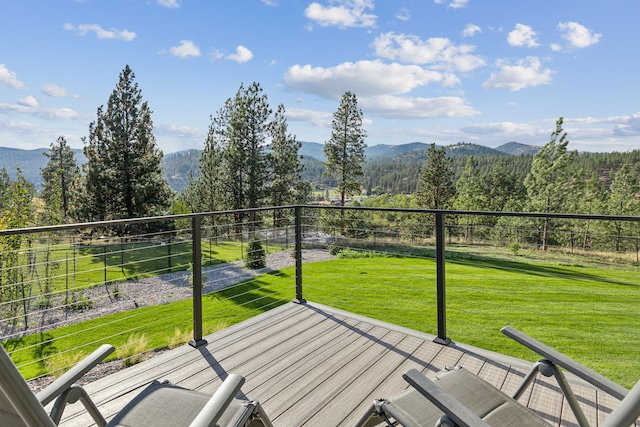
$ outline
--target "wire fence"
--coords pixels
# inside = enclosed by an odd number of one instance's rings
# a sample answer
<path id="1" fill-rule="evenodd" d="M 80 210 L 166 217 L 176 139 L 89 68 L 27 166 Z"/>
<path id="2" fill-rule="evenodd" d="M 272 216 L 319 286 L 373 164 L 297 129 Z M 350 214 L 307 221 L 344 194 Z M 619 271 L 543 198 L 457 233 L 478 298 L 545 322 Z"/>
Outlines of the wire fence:
<path id="1" fill-rule="evenodd" d="M 435 211 L 404 209 L 350 209 L 304 206 L 210 213 L 0 232 L 0 333 L 4 344 L 27 379 L 57 374 L 102 343 L 111 343 L 119 349 L 116 355 L 126 365 L 135 363 L 152 353 L 197 339 L 199 328 L 204 336 L 300 297 L 438 336 L 442 320 L 439 274 L 446 283 L 446 334 L 455 340 L 505 353 L 505 349 L 490 342 L 500 328 L 508 323 L 523 329 L 543 328 L 549 336 L 548 343 L 589 352 L 606 335 L 609 360 L 640 378 L 638 344 L 619 351 L 617 347 L 640 340 L 640 294 L 638 288 L 640 217 L 553 216 L 449 211 L 442 213 L 444 241 L 439 242 Z M 438 263 L 439 253 L 446 259 L 446 278 Z M 194 325 L 195 302 L 201 305 L 201 317 Z M 559 338 L 572 335 L 567 342 Z"/>

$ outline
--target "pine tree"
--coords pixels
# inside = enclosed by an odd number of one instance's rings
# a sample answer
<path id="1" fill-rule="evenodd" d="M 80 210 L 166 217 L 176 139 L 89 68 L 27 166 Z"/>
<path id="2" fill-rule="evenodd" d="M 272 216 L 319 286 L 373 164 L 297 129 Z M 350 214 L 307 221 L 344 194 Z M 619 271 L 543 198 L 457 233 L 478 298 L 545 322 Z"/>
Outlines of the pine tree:
<path id="1" fill-rule="evenodd" d="M 55 144 L 51 142 L 50 152 L 43 154 L 50 159 L 45 167 L 41 169 L 41 174 L 43 181 L 43 187 L 41 192 L 41 196 L 47 205 L 57 205 L 60 210 L 59 214 L 63 222 L 67 218 L 71 205 L 71 196 L 73 193 L 73 187 L 80 176 L 80 170 L 77 164 L 73 150 L 68 145 L 64 136 L 60 136 Z"/>
<path id="2" fill-rule="evenodd" d="M 25 250 L 30 244 L 31 236 L 23 234 L 13 234 L 0 237 L 0 301 L 5 302 L 9 313 L 5 315 L 15 327 L 19 319 L 17 315 L 22 307 L 25 318 L 25 326 L 29 324 L 26 320 L 28 311 L 25 305 L 27 301 L 25 296 L 31 293 L 32 281 L 24 280 L 24 272 L 20 266 L 21 251 Z M 0 214 L 0 228 L 5 229 L 30 227 L 34 225 L 34 210 L 33 200 L 35 193 L 34 187 L 26 181 L 21 170 L 17 168 L 17 180 L 10 182 L 7 192 L 8 198 L 5 202 L 5 208 Z"/>
<path id="3" fill-rule="evenodd" d="M 363 112 L 358 108 L 356 95 L 348 91 L 343 94 L 338 110 L 333 114 L 331 138 L 324 145 L 324 153 L 326 157 L 325 168 L 325 175 L 333 177 L 337 180 L 341 206 L 344 206 L 346 198 L 360 193 L 362 184 L 363 164 L 365 160 L 366 132 L 363 128 Z"/>
<path id="4" fill-rule="evenodd" d="M 503 161 L 492 164 L 491 169 L 486 173 L 481 176 L 481 184 L 484 202 L 485 202 L 483 209 L 490 211 L 503 211 L 507 206 L 520 205 L 519 201 L 522 191 L 519 187 L 518 183 L 518 179 L 516 175 L 508 172 L 506 165 Z"/>
<path id="5" fill-rule="evenodd" d="M 607 204 L 607 210 L 610 215 L 637 215 L 639 212 L 639 203 L 634 199 L 639 189 L 637 178 L 631 171 L 629 167 L 625 164 L 618 170 L 612 183 L 610 189 L 611 190 Z M 623 242 L 624 236 L 634 234 L 631 230 L 633 223 L 621 221 L 611 221 L 607 223 L 612 229 L 615 245 L 615 250 L 619 251 L 623 249 Z"/>
<path id="6" fill-rule="evenodd" d="M 431 144 L 427 151 L 427 158 L 419 177 L 418 189 L 416 193 L 417 200 L 422 207 L 429 209 L 443 209 L 448 207 L 455 194 L 455 187 L 453 181 L 453 172 L 451 168 L 451 159 L 447 157 L 446 152 L 444 147 L 436 148 L 435 144 Z"/>
<path id="7" fill-rule="evenodd" d="M 215 121 L 216 132 L 220 137 L 223 154 L 222 172 L 226 191 L 225 204 L 227 209 L 240 209 L 255 208 L 259 206 L 266 196 L 266 185 L 269 173 L 266 156 L 266 141 L 269 135 L 270 127 L 268 119 L 272 111 L 269 107 L 267 98 L 259 84 L 255 82 L 246 89 L 242 84 L 233 99 L 228 99 Z M 241 232 L 244 214 L 239 212 L 234 215 L 237 226 L 237 232 Z M 254 230 L 256 221 L 256 212 L 249 212 L 249 231 Z"/>
<path id="8" fill-rule="evenodd" d="M 11 179 L 5 167 L 0 170 L 0 214 L 5 211 L 8 206 L 10 198 L 11 184 Z"/>
<path id="9" fill-rule="evenodd" d="M 474 156 L 470 156 L 467 161 L 460 177 L 456 183 L 456 196 L 453 205 L 454 209 L 459 210 L 482 210 L 486 204 L 482 190 L 480 178 L 478 175 L 477 166 Z M 469 240 L 471 231 L 471 224 L 478 221 L 479 217 L 465 215 L 460 219 L 466 223 L 465 230 L 465 240 Z"/>
<path id="10" fill-rule="evenodd" d="M 183 194 L 183 198 L 192 212 L 211 212 L 223 208 L 223 195 L 224 191 L 223 178 L 221 171 L 223 156 L 222 148 L 215 129 L 212 117 L 212 124 L 210 125 L 204 149 L 199 160 L 197 179 L 190 176 L 189 183 Z"/>
<path id="11" fill-rule="evenodd" d="M 152 131 L 151 111 L 146 101 L 142 100 L 141 92 L 134 80 L 135 76 L 128 64 L 120 75 L 118 84 L 109 98 L 106 110 L 102 106 L 97 109 L 97 120 L 90 124 L 88 138 L 83 138 L 85 155 L 88 161 L 84 166 L 85 176 L 84 202 L 79 214 L 83 220 L 104 220 L 143 217 L 164 214 L 171 203 L 171 192 L 163 176 L 161 166 L 162 152 L 158 149 Z"/>
<path id="12" fill-rule="evenodd" d="M 282 206 L 304 201 L 300 200 L 300 192 L 301 175 L 303 168 L 299 155 L 299 150 L 302 144 L 296 140 L 295 136 L 288 133 L 284 107 L 281 103 L 276 110 L 271 129 L 271 150 L 268 156 L 269 165 L 272 172 L 269 188 L 270 201 L 272 206 Z M 283 224 L 282 210 L 274 210 L 274 226 L 279 227 Z"/>
<path id="13" fill-rule="evenodd" d="M 556 122 L 556 129 L 552 132 L 550 140 L 533 158 L 531 169 L 524 182 L 527 192 L 527 203 L 526 210 L 530 212 L 557 213 L 563 210 L 570 181 L 567 175 L 567 169 L 573 158 L 573 153 L 567 152 L 568 138 L 562 127 L 563 120 L 561 116 Z M 542 240 L 542 250 L 547 250 L 550 230 L 550 219 L 546 217 L 543 221 Z"/>

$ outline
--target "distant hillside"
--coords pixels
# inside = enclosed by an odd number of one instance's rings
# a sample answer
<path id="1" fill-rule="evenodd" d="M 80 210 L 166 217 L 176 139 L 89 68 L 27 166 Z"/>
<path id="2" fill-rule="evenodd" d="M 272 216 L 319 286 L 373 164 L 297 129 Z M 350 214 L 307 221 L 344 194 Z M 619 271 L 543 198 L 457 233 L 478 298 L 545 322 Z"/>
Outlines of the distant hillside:
<path id="1" fill-rule="evenodd" d="M 515 142 L 510 142 L 500 146 L 496 148 L 496 150 L 506 154 L 515 155 L 534 155 L 543 147 L 527 145 Z"/>
<path id="2" fill-rule="evenodd" d="M 367 173 L 371 178 L 389 174 L 389 178 L 381 178 L 380 187 L 388 187 L 386 180 L 398 181 L 401 174 L 405 180 L 413 181 L 416 172 L 426 159 L 426 152 L 430 144 L 418 142 L 397 145 L 381 144 L 365 148 Z M 49 159 L 44 155 L 49 149 L 24 150 L 4 147 L 0 147 L 0 168 L 5 168 L 14 180 L 16 176 L 16 166 L 21 168 L 26 179 L 40 189 L 42 185 L 40 172 Z M 196 174 L 202 150 L 192 149 L 164 155 L 163 162 L 165 176 L 171 188 L 176 191 L 182 191 L 186 187 L 190 173 Z M 472 155 L 476 157 L 489 157 L 535 153 L 540 148 L 512 142 L 493 149 L 475 144 L 463 143 L 446 146 L 447 155 L 453 159 Z M 324 144 L 320 143 L 302 141 L 300 152 L 306 169 L 302 178 L 311 182 L 329 186 L 336 185 L 330 178 L 322 176 L 324 156 Z M 80 148 L 74 151 L 79 166 L 86 162 L 86 158 Z M 414 187 L 412 183 L 402 190 L 409 191 Z M 404 174 L 400 169 L 407 169 Z"/>
<path id="3" fill-rule="evenodd" d="M 165 176 L 171 188 L 176 191 L 182 191 L 187 186 L 190 173 L 196 174 L 198 169 L 199 160 L 203 150 L 193 149 L 189 150 L 181 151 L 165 155 L 163 158 L 163 167 Z"/>
<path id="4" fill-rule="evenodd" d="M 30 150 L 26 150 L 4 147 L 0 147 L 0 169 L 5 168 L 11 178 L 15 180 L 17 177 L 17 168 L 21 168 L 23 177 L 29 182 L 35 185 L 37 190 L 41 188 L 41 169 L 45 167 L 49 159 L 44 155 L 51 150 L 45 148 Z M 73 149 L 76 160 L 79 164 L 86 162 L 86 158 L 81 149 Z"/>

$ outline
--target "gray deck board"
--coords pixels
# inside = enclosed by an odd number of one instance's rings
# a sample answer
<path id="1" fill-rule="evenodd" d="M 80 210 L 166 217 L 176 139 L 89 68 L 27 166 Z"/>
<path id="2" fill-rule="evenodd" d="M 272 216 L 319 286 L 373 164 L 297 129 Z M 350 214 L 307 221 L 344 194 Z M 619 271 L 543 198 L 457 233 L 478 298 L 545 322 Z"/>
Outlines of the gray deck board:
<path id="1" fill-rule="evenodd" d="M 160 354 L 144 362 L 101 379 L 85 387 L 107 419 L 112 417 L 144 387 L 153 380 L 168 380 L 175 384 L 212 394 L 229 373 L 238 373 L 247 378 L 241 392 L 250 398 L 259 400 L 276 426 L 350 426 L 364 413 L 373 399 L 391 395 L 407 387 L 401 373 L 414 367 L 429 376 L 446 366 L 460 365 L 509 394 L 513 392 L 525 374 L 528 363 L 461 345 L 444 346 L 432 342 L 432 336 L 315 304 L 302 305 L 290 303 L 206 337 L 208 345 L 199 349 L 183 346 Z M 545 378 L 539 380 L 519 399 L 554 425 L 575 426 L 576 422 L 553 381 Z M 578 383 L 574 389 L 589 420 L 600 419 L 617 404 L 616 399 Z M 78 404 L 67 409 L 61 425 L 65 427 L 92 425 L 91 420 Z"/>

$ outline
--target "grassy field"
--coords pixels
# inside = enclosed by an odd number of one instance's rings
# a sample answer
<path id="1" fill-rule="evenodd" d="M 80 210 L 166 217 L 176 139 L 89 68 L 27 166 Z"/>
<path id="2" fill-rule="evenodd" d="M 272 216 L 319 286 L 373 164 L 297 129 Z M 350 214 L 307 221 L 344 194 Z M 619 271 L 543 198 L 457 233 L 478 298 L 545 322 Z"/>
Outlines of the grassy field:
<path id="1" fill-rule="evenodd" d="M 455 341 L 534 361 L 536 356 L 499 333 L 501 326 L 511 325 L 556 348 L 615 381 L 629 387 L 640 377 L 640 333 L 640 293 L 636 272 L 571 265 L 530 263 L 522 256 L 510 260 L 466 256 L 447 263 L 447 335 Z M 388 258 L 352 258 L 306 264 L 303 268 L 304 297 L 309 300 L 432 334 L 436 333 L 435 261 L 429 259 L 392 257 Z M 166 347 L 186 332 L 187 342 L 191 319 L 191 302 L 187 301 L 135 310 L 4 343 L 9 350 L 23 348 L 13 355 L 26 378 L 40 375 L 51 369 L 46 363 L 32 361 L 71 348 L 87 353 L 99 343 L 106 342 L 121 346 L 134 334 L 145 334 L 147 348 Z M 289 267 L 278 274 L 263 275 L 254 280 L 206 297 L 204 301 L 205 333 L 227 326 L 289 301 L 294 297 L 294 269 Z M 176 335 L 176 327 L 183 331 Z"/>

